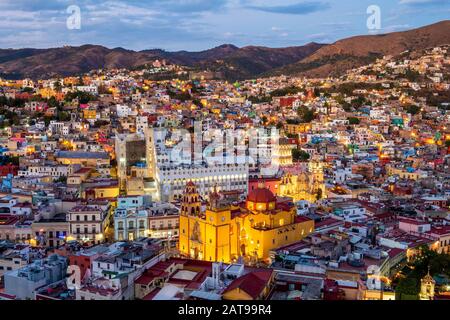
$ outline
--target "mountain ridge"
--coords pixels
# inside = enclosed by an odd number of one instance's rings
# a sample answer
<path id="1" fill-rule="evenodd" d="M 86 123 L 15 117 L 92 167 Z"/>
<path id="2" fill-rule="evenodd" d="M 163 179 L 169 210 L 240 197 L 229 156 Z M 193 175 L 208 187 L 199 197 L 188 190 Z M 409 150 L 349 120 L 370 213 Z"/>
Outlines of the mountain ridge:
<path id="1" fill-rule="evenodd" d="M 182 51 L 171 52 L 160 49 L 151 49 L 139 51 L 135 51 L 119 47 L 111 49 L 100 45 L 85 44 L 81 46 L 68 46 L 46 49 L 25 48 L 21 49 L 0 49 L 0 75 L 7 76 L 38 78 L 49 78 L 55 76 L 67 76 L 81 74 L 95 69 L 112 68 L 134 68 L 158 60 L 164 60 L 189 67 L 201 67 L 208 68 L 215 65 L 218 60 L 222 60 L 226 63 L 236 63 L 235 67 L 243 68 L 243 77 L 252 77 L 254 72 L 259 73 L 271 70 L 273 66 L 277 67 L 300 60 L 320 48 L 322 44 L 308 44 L 304 46 L 296 46 L 284 48 L 255 47 L 249 46 L 240 48 L 231 44 L 227 44 L 206 50 L 196 52 Z M 256 71 L 245 70 L 246 66 L 234 60 L 240 58 L 250 58 L 259 63 Z M 251 52 L 258 51 L 258 55 L 265 58 L 260 59 Z"/>
<path id="2" fill-rule="evenodd" d="M 438 45 L 450 44 L 450 19 L 411 30 L 377 35 L 359 35 L 339 40 L 331 44 L 309 43 L 302 46 L 293 46 L 281 48 L 273 48 L 262 46 L 250 46 L 238 47 L 232 44 L 223 44 L 203 51 L 178 51 L 172 52 L 161 49 L 151 49 L 136 51 L 120 47 L 110 49 L 101 45 L 90 44 L 43 49 L 28 48 L 16 49 L 0 49 L 0 76 L 8 78 L 50 78 L 56 76 L 65 76 L 78 75 L 97 69 L 124 68 L 135 68 L 159 60 L 163 60 L 195 69 L 205 69 L 222 72 L 227 78 L 236 80 L 277 75 L 292 75 L 314 77 L 323 77 L 339 75 L 349 69 L 369 63 L 382 56 L 396 54 L 406 50 L 417 50 Z"/>
<path id="3" fill-rule="evenodd" d="M 422 27 L 404 31 L 375 35 L 365 35 L 355 36 L 339 40 L 321 48 L 309 56 L 293 64 L 287 65 L 281 68 L 270 71 L 267 75 L 274 75 L 287 74 L 312 77 L 316 77 L 337 76 L 349 69 L 373 62 L 377 58 L 386 55 L 396 55 L 407 50 L 414 51 L 440 45 L 450 44 L 450 20 L 445 20 L 433 24 Z"/>

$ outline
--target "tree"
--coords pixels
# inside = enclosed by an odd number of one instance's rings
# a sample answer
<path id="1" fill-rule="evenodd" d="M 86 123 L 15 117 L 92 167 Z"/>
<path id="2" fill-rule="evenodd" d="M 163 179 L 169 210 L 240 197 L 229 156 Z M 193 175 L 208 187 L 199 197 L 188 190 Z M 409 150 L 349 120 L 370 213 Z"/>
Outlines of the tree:
<path id="1" fill-rule="evenodd" d="M 267 103 L 271 101 L 272 99 L 270 95 L 265 95 L 267 96 L 249 96 L 247 99 L 254 104 L 265 103 Z"/>
<path id="2" fill-rule="evenodd" d="M 405 77 L 411 82 L 417 82 L 420 78 L 420 73 L 417 71 L 412 70 L 409 68 L 408 68 L 405 73 Z"/>
<path id="3" fill-rule="evenodd" d="M 309 160 L 310 156 L 308 153 L 302 150 L 300 150 L 296 148 L 292 149 L 292 154 L 293 160 L 294 162 L 298 162 L 301 161 L 301 162 Z"/>
<path id="4" fill-rule="evenodd" d="M 34 89 L 30 87 L 24 87 L 22 90 L 22 92 L 30 93 L 34 92 Z"/>
<path id="5" fill-rule="evenodd" d="M 363 97 L 361 97 L 361 96 L 357 98 L 352 100 L 352 105 L 357 109 L 361 108 L 363 105 L 367 104 L 367 100 Z"/>
<path id="6" fill-rule="evenodd" d="M 184 102 L 190 100 L 192 100 L 192 96 L 188 93 L 190 92 L 174 92 L 169 90 L 168 93 L 168 94 L 172 100 L 173 99 L 178 100 Z"/>
<path id="7" fill-rule="evenodd" d="M 345 101 L 342 105 L 343 110 L 346 112 L 351 112 L 352 110 L 352 105 L 350 103 L 346 102 Z"/>
<path id="8" fill-rule="evenodd" d="M 354 117 L 348 117 L 347 120 L 348 120 L 350 125 L 357 125 L 361 122 L 360 121 L 358 118 Z"/>
<path id="9" fill-rule="evenodd" d="M 50 97 L 47 101 L 47 105 L 51 108 L 57 108 L 59 110 L 61 107 L 60 103 L 56 100 L 56 98 L 52 96 L 53 97 Z"/>
<path id="10" fill-rule="evenodd" d="M 55 81 L 53 84 L 53 86 L 55 90 L 55 91 L 60 92 L 62 88 L 61 83 L 59 81 Z"/>
<path id="11" fill-rule="evenodd" d="M 67 181 L 67 177 L 65 176 L 60 176 L 59 178 L 55 180 L 55 183 L 66 183 Z"/>
<path id="12" fill-rule="evenodd" d="M 48 127 L 50 123 L 50 121 L 54 120 L 54 117 L 53 116 L 45 115 L 44 116 L 44 120 L 43 118 L 45 125 L 46 126 Z"/>
<path id="13" fill-rule="evenodd" d="M 66 94 L 65 99 L 65 101 L 69 102 L 73 100 L 74 99 L 78 99 L 80 104 L 85 104 L 89 102 L 89 101 L 93 101 L 97 98 L 91 94 L 86 92 L 77 91 L 75 92 L 71 92 Z"/>
<path id="14" fill-rule="evenodd" d="M 396 294 L 398 299 L 409 300 L 418 299 L 418 294 L 420 290 L 419 286 L 421 280 L 429 271 L 431 275 L 442 274 L 450 277 L 450 255 L 432 250 L 426 245 L 424 245 L 417 249 L 419 253 L 412 262 L 408 264 L 409 269 L 406 274 L 405 278 L 401 279 L 396 287 Z"/>
<path id="15" fill-rule="evenodd" d="M 277 89 L 271 92 L 270 91 L 270 96 L 273 97 L 278 97 L 283 96 L 296 94 L 300 92 L 302 90 L 298 87 L 292 86 L 288 87 L 282 88 L 281 89 Z"/>
<path id="16" fill-rule="evenodd" d="M 395 290 L 397 300 L 418 300 L 419 287 L 417 279 L 413 278 L 407 278 L 401 279 L 398 284 Z"/>
<path id="17" fill-rule="evenodd" d="M 71 117 L 69 113 L 64 111 L 59 111 L 61 112 L 58 112 L 57 116 L 57 120 L 60 121 L 68 121 L 72 118 Z"/>
<path id="18" fill-rule="evenodd" d="M 412 115 L 415 115 L 419 113 L 421 109 L 419 106 L 415 105 L 408 105 L 406 108 L 406 112 Z"/>
<path id="19" fill-rule="evenodd" d="M 299 108 L 297 111 L 297 113 L 302 123 L 309 123 L 313 120 L 315 119 L 315 115 L 314 111 L 304 107 L 305 108 Z"/>

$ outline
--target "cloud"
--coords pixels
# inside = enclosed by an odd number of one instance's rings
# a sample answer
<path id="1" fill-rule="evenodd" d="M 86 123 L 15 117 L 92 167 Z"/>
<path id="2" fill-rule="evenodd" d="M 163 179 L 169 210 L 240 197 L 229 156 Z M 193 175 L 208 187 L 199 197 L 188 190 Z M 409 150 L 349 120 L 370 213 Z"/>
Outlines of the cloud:
<path id="1" fill-rule="evenodd" d="M 285 5 L 272 6 L 252 5 L 248 5 L 247 8 L 259 11 L 278 14 L 304 15 L 315 12 L 326 10 L 331 7 L 329 3 L 308 1 L 309 2 L 302 2 L 293 4 Z"/>
<path id="2" fill-rule="evenodd" d="M 222 9 L 228 4 L 228 0 L 159 0 L 155 3 L 159 8 L 163 8 L 169 11 L 178 12 L 207 12 Z"/>
<path id="3" fill-rule="evenodd" d="M 408 24 L 401 24 L 397 25 L 393 25 L 387 26 L 382 29 L 383 33 L 384 32 L 390 33 L 389 32 L 403 31 L 411 28 L 412 27 Z"/>
<path id="4" fill-rule="evenodd" d="M 341 0 L 0 0 L 0 47 L 34 47 L 41 48 L 65 45 L 98 44 L 110 47 L 122 47 L 138 50 L 153 48 L 163 48 L 169 50 L 200 50 L 225 43 L 232 43 L 242 46 L 253 44 L 268 46 L 285 46 L 302 44 L 306 41 L 328 42 L 352 35 L 365 33 L 366 9 L 357 11 L 359 6 L 347 5 Z M 409 20 L 418 17 L 418 12 L 427 12 L 434 17 L 423 17 L 423 24 L 436 20 L 438 16 L 445 16 L 448 5 L 430 7 L 436 4 L 448 4 L 450 0 L 379 0 L 380 5 L 389 1 L 399 18 L 389 18 L 386 14 L 383 20 L 390 30 L 402 29 Z M 78 5 L 81 10 L 81 30 L 69 30 L 66 26 L 66 19 L 71 15 L 65 11 L 71 5 Z M 299 17 L 303 26 L 299 28 Z"/>
<path id="5" fill-rule="evenodd" d="M 399 4 L 403 5 L 414 6 L 429 6 L 446 5 L 450 4 L 450 0 L 400 0 Z"/>
<path id="6" fill-rule="evenodd" d="M 67 30 L 66 21 L 70 14 L 66 12 L 67 7 L 73 4 L 74 0 L 55 0 L 51 1 L 35 0 L 0 0 L 0 9 L 2 20 L 0 20 L 0 47 L 17 47 L 29 46 L 39 48 L 69 44 L 76 45 L 88 43 L 99 44 L 111 47 L 120 46 L 139 50 L 158 47 L 171 48 L 181 46 L 192 47 L 199 43 L 209 42 L 216 37 L 212 26 L 202 19 L 202 15 L 220 10 L 223 12 L 227 4 L 228 0 L 104 0 L 78 0 L 74 3 L 81 8 L 81 30 Z"/>

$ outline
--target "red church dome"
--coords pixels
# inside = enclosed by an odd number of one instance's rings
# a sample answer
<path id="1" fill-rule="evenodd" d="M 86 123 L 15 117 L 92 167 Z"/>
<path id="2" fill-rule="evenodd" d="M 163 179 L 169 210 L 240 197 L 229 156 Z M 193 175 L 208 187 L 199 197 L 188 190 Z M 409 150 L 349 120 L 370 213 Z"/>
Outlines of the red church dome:
<path id="1" fill-rule="evenodd" d="M 275 202 L 276 200 L 276 196 L 269 189 L 260 187 L 258 188 L 253 190 L 248 194 L 247 201 L 248 201 L 256 203 L 264 203 Z"/>

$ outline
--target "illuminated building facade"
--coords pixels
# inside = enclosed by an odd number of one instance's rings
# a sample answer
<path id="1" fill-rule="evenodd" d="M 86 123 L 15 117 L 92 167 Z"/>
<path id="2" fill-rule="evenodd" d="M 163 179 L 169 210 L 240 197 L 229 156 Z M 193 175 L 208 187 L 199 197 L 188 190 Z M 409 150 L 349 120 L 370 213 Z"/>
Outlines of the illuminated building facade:
<path id="1" fill-rule="evenodd" d="M 194 182 L 188 182 L 183 196 L 180 214 L 179 248 L 180 253 L 191 258 L 209 261 L 222 261 L 227 263 L 242 258 L 248 262 L 269 259 L 269 252 L 273 249 L 299 241 L 311 233 L 314 228 L 314 222 L 309 219 L 297 216 L 295 208 L 290 199 L 277 197 L 268 189 L 261 185 L 256 189 L 250 192 L 245 203 L 238 205 L 223 205 L 220 195 L 216 192 L 210 194 L 209 204 L 205 211 L 202 211 L 200 197 Z"/>
<path id="2" fill-rule="evenodd" d="M 126 190 L 130 189 L 128 185 L 133 183 L 132 179 L 138 179 L 143 182 L 146 178 L 152 178 L 154 170 L 153 165 L 154 158 L 153 155 L 153 131 L 145 127 L 144 133 L 126 134 L 120 134 L 116 136 L 115 147 L 115 154 L 117 162 L 117 172 L 120 186 L 120 190 Z"/>
<path id="3" fill-rule="evenodd" d="M 323 165 L 321 162 L 311 161 L 308 165 L 308 171 L 295 175 L 288 172 L 282 178 L 278 191 L 278 196 L 291 197 L 295 201 L 306 200 L 313 203 L 322 198 L 326 198 L 326 193 L 323 170 Z"/>
<path id="4" fill-rule="evenodd" d="M 101 244 L 105 239 L 104 235 L 109 222 L 109 209 L 94 205 L 78 205 L 68 211 L 69 233 L 67 240 L 76 240 L 84 242 L 89 242 L 95 244 Z"/>

